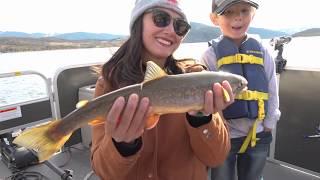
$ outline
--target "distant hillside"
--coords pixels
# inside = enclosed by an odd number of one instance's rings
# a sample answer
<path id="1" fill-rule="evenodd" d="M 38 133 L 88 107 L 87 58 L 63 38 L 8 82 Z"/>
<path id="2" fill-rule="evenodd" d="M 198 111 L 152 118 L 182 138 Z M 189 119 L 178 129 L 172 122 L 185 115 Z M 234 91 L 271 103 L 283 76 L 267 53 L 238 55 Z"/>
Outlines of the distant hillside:
<path id="1" fill-rule="evenodd" d="M 10 31 L 6 31 L 4 32 L 0 31 L 0 37 L 14 37 L 29 38 L 37 38 L 46 37 L 46 34 L 42 33 L 26 33 L 22 32 Z"/>
<path id="2" fill-rule="evenodd" d="M 56 38 L 66 40 L 109 40 L 122 39 L 126 39 L 127 36 L 123 35 L 119 35 L 104 33 L 98 33 L 80 32 L 66 33 L 50 35 L 42 33 L 35 33 L 13 32 L 10 31 L 6 32 L 0 32 L 0 37 L 13 37 L 36 38 Z M 192 27 L 191 30 L 188 34 L 184 41 L 189 43 L 194 42 L 205 42 L 215 38 L 219 36 L 220 32 L 219 28 L 208 25 L 203 24 L 194 22 L 190 22 Z M 277 36 L 282 36 L 287 34 L 283 32 L 266 29 L 260 28 L 250 28 L 249 33 L 255 34 L 259 34 L 261 38 L 271 38 Z"/>
<path id="3" fill-rule="evenodd" d="M 191 22 L 191 29 L 184 40 L 185 43 L 202 42 L 206 42 L 212 39 L 217 37 L 221 34 L 219 29 L 215 27 L 206 25 L 199 23 Z"/>
<path id="4" fill-rule="evenodd" d="M 256 34 L 261 35 L 259 36 L 263 39 L 270 39 L 274 37 L 285 36 L 290 35 L 284 32 L 273 30 L 262 28 L 258 28 L 252 27 L 250 28 L 249 29 L 249 33 L 252 34 Z"/>
<path id="5" fill-rule="evenodd" d="M 76 40 L 78 41 L 65 40 L 54 38 L 35 38 L 13 37 L 0 37 L 0 53 L 14 52 L 27 51 L 39 51 L 44 50 L 67 49 L 90 48 L 94 48 L 115 47 L 120 46 L 123 42 L 125 40 L 98 40 L 100 41 L 94 40 Z"/>
<path id="6" fill-rule="evenodd" d="M 320 36 L 320 28 L 312 28 L 310 29 L 309 29 L 296 33 L 291 36 L 295 37 L 301 37 L 316 36 Z"/>
<path id="7" fill-rule="evenodd" d="M 67 40 L 108 40 L 123 39 L 127 37 L 123 35 L 117 35 L 105 33 L 97 33 L 79 32 L 67 33 L 57 34 L 51 35 L 43 33 L 27 33 L 21 32 L 9 31 L 1 32 L 0 30 L 0 37 L 11 37 L 30 38 L 55 38 Z"/>
<path id="8" fill-rule="evenodd" d="M 121 39 L 125 37 L 126 36 L 121 35 L 117 35 L 105 33 L 95 33 L 79 32 L 76 32 L 72 33 L 67 33 L 53 36 L 56 38 L 68 40 L 110 40 Z"/>
<path id="9" fill-rule="evenodd" d="M 75 32 L 73 33 L 56 34 L 52 35 L 43 33 L 29 33 L 8 31 L 4 32 L 0 31 L 0 52 L 34 51 L 43 50 L 59 49 L 82 48 L 92 48 L 101 47 L 120 46 L 128 37 L 124 35 L 119 35 L 104 33 Z M 204 42 L 210 41 L 212 39 L 217 38 L 220 34 L 220 30 L 216 27 L 206 25 L 199 23 L 191 22 L 192 29 L 184 40 L 185 43 Z M 255 34 L 259 34 L 261 38 L 272 38 L 276 36 L 282 36 L 287 34 L 279 31 L 275 31 L 261 28 L 250 28 L 249 33 Z"/>
<path id="10" fill-rule="evenodd" d="M 191 27 L 192 27 L 186 38 L 185 37 L 184 42 L 188 43 L 197 42 L 205 42 L 215 38 L 219 37 L 221 33 L 219 28 L 217 27 L 210 26 L 199 23 L 191 22 Z M 252 34 L 258 34 L 263 39 L 267 39 L 279 36 L 288 35 L 287 33 L 283 32 L 277 31 L 261 28 L 254 28 L 254 27 L 249 29 L 249 33 Z"/>

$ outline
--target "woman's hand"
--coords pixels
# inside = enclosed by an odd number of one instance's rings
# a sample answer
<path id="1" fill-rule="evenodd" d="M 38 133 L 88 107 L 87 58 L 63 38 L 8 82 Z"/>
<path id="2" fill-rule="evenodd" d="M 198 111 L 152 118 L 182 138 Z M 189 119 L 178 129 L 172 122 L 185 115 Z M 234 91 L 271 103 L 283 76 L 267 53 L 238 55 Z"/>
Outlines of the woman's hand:
<path id="1" fill-rule="evenodd" d="M 215 113 L 223 110 L 228 106 L 234 102 L 234 94 L 232 93 L 232 89 L 228 81 L 224 81 L 220 84 L 221 83 L 217 83 L 213 84 L 212 89 L 213 90 L 208 90 L 205 95 L 205 101 L 204 108 L 201 112 L 205 115 L 213 114 Z M 225 98 L 224 92 L 222 91 L 226 90 L 230 98 Z M 187 112 L 191 115 L 195 115 L 199 112 L 195 111 L 190 111 L 192 112 Z"/>
<path id="2" fill-rule="evenodd" d="M 149 99 L 145 97 L 139 101 L 139 96 L 136 94 L 131 94 L 126 102 L 124 97 L 120 97 L 116 99 L 113 105 L 107 115 L 106 130 L 110 133 L 112 138 L 117 142 L 123 142 L 130 143 L 141 136 L 143 134 L 149 111 L 151 113 L 151 109 L 149 105 Z"/>

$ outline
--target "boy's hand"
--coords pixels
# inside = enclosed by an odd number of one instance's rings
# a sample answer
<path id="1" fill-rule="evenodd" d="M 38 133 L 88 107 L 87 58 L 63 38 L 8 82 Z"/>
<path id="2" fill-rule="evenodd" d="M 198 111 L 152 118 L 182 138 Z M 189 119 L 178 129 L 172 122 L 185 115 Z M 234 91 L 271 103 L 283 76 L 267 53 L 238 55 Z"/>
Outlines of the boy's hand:
<path id="1" fill-rule="evenodd" d="M 207 69 L 206 68 L 204 65 L 200 64 L 194 64 L 192 65 L 186 65 L 185 67 L 185 71 L 186 73 L 195 72 L 200 72 Z"/>

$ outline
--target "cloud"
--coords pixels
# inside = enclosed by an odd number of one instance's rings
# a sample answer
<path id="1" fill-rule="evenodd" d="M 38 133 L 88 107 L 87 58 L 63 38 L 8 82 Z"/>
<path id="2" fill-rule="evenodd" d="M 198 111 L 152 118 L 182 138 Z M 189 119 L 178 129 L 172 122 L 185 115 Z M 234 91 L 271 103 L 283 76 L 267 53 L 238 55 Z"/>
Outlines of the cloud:
<path id="1" fill-rule="evenodd" d="M 129 34 L 129 22 L 131 9 L 133 8 L 134 0 L 29 0 L 25 1 L 17 0 L 5 0 L 1 2 L 0 21 L 0 31 L 20 31 L 32 33 L 32 32 L 55 33 L 80 32 L 78 31 L 101 33 Z M 303 4 L 308 4 L 308 8 L 302 8 L 302 5 L 295 1 L 289 0 L 258 0 L 260 5 L 252 26 L 273 29 L 294 28 L 308 26 L 312 25 L 316 27 L 320 27 L 320 21 L 315 21 L 318 10 L 317 0 L 304 0 Z M 197 1 L 191 0 L 180 1 L 190 21 L 198 22 L 210 25 L 209 14 L 211 10 L 211 0 L 201 0 Z"/>

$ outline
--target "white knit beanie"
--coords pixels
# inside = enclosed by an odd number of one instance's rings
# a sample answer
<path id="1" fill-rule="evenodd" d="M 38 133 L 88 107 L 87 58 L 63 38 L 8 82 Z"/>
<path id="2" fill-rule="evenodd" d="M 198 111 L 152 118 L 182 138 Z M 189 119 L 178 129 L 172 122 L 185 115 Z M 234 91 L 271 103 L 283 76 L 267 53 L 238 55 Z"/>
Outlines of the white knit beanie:
<path id="1" fill-rule="evenodd" d="M 130 31 L 131 30 L 134 23 L 140 15 L 141 16 L 146 10 L 157 7 L 169 9 L 174 11 L 180 15 L 185 19 L 187 20 L 185 13 L 184 13 L 180 7 L 178 0 L 136 0 L 135 5 L 131 13 L 130 27 Z"/>

